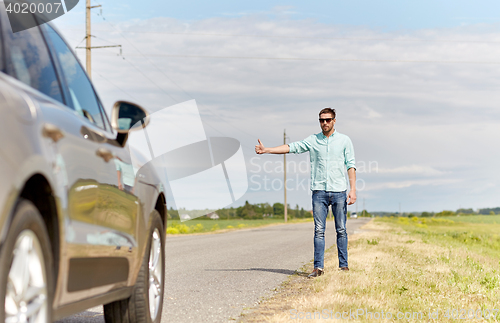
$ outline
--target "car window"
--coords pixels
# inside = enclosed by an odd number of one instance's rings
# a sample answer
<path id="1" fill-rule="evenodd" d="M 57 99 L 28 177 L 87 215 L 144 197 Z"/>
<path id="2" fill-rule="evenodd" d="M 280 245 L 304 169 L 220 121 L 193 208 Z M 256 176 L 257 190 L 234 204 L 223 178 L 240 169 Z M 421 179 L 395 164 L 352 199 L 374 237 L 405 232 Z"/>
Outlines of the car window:
<path id="1" fill-rule="evenodd" d="M 111 126 L 110 122 L 108 118 L 108 115 L 104 112 L 103 115 L 104 121 L 106 128 L 110 130 L 112 133 L 113 131 L 113 130 Z M 100 107 L 101 111 L 106 111 L 105 110 L 103 106 L 102 103 L 103 102 L 99 102 Z"/>
<path id="2" fill-rule="evenodd" d="M 7 45 L 5 49 L 8 57 L 7 64 L 7 70 L 9 74 L 22 82 L 62 103 L 63 101 L 60 85 L 56 75 L 54 66 L 43 38 L 38 27 L 14 33 L 10 30 L 6 31 Z"/>
<path id="3" fill-rule="evenodd" d="M 106 118 L 100 107 L 98 100 L 90 81 L 74 54 L 60 36 L 48 25 L 45 30 L 49 41 L 51 42 L 55 51 L 61 67 L 64 78 L 68 87 L 69 96 L 67 104 L 74 109 L 76 113 L 86 118 L 101 128 L 105 129 L 104 122 Z"/>
<path id="4" fill-rule="evenodd" d="M 2 23 L 0 23 L 0 71 L 6 73 L 4 59 L 5 44 L 4 44 L 2 32 Z M 0 19 L 3 19 L 2 15 L 0 13 Z"/>

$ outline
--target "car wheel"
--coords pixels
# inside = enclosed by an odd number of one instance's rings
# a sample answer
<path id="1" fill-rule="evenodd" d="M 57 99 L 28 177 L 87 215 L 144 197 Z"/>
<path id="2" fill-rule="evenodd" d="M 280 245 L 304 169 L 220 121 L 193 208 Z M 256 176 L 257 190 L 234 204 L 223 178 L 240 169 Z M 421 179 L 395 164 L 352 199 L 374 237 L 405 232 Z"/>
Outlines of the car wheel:
<path id="1" fill-rule="evenodd" d="M 43 323 L 52 322 L 52 277 L 50 273 L 52 266 L 52 257 L 49 238 L 43 221 L 36 207 L 30 202 L 22 199 L 17 205 L 15 213 L 7 234 L 6 239 L 1 247 L 0 256 L 0 300 L 4 305 L 0 307 L 0 322 L 32 322 Z"/>
<path id="2" fill-rule="evenodd" d="M 106 323 L 159 323 L 161 319 L 162 308 L 163 304 L 164 284 L 165 252 L 165 234 L 162 221 L 158 212 L 154 211 L 152 215 L 152 223 L 149 235 L 148 243 L 140 271 L 137 278 L 133 293 L 128 299 L 116 301 L 112 303 L 104 305 L 104 314 Z"/>

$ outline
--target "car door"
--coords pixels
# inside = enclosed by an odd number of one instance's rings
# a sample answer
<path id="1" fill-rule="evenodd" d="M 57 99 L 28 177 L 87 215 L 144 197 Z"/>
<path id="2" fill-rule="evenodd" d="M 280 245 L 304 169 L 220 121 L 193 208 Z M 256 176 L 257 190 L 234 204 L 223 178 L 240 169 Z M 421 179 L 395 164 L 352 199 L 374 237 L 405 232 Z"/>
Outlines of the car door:
<path id="1" fill-rule="evenodd" d="M 94 122 L 90 122 L 89 118 L 81 117 L 72 109 L 65 105 L 69 96 L 65 92 L 57 75 L 55 64 L 39 27 L 31 28 L 14 34 L 9 25 L 3 24 L 5 32 L 6 69 L 8 74 L 29 86 L 26 90 L 34 105 L 39 107 L 36 116 L 41 128 L 41 151 L 39 155 L 52 158 L 46 162 L 53 162 L 53 172 L 58 186 L 54 188 L 64 216 L 61 225 L 64 229 L 60 252 L 62 256 L 60 264 L 59 273 L 65 273 L 71 270 L 66 257 L 73 257 L 75 253 L 87 258 L 94 257 L 93 250 L 82 247 L 87 241 L 88 234 L 93 231 L 93 220 L 98 210 L 99 186 L 100 175 L 105 172 L 103 158 L 95 153 L 100 147 L 100 138 L 97 134 L 103 131 L 104 121 L 98 122 L 100 116 L 94 115 Z M 69 284 L 64 274 L 59 276 L 59 283 L 60 289 L 66 291 Z"/>
<path id="2" fill-rule="evenodd" d="M 120 189 L 117 171 L 117 156 L 125 150 L 116 143 L 116 135 L 112 130 L 105 113 L 90 81 L 74 54 L 58 34 L 48 25 L 43 25 L 43 29 L 61 79 L 63 92 L 67 98 L 68 112 L 60 126 L 62 131 L 71 135 L 72 141 L 68 140 L 59 150 L 64 157 L 68 176 L 68 221 L 66 221 L 66 252 L 68 260 L 67 269 L 67 281 L 62 282 L 63 287 L 57 298 L 61 305 L 97 295 L 128 285 L 132 272 L 136 266 L 137 245 L 135 235 L 137 216 L 140 208 L 133 190 L 127 191 Z M 79 160 L 77 155 L 70 152 L 83 148 L 86 152 L 85 158 Z M 82 169 L 92 168 L 94 178 L 83 177 Z M 86 201 L 87 195 L 92 195 L 93 204 Z"/>

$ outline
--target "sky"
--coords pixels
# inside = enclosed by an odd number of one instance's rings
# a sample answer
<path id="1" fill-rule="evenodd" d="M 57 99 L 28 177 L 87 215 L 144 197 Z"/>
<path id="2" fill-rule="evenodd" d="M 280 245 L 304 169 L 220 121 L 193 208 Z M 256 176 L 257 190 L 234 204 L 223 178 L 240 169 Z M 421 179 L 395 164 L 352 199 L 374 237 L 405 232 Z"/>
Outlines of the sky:
<path id="1" fill-rule="evenodd" d="M 266 146 L 282 145 L 285 128 L 288 142 L 298 141 L 320 131 L 317 114 L 324 106 L 335 108 L 337 112 L 336 130 L 351 137 L 356 152 L 358 201 L 350 210 L 419 212 L 492 207 L 500 206 L 500 173 L 497 168 L 500 157 L 500 91 L 500 30 L 499 3 L 492 1 L 401 1 L 255 1 L 251 2 L 219 1 L 149 1 L 146 6 L 143 2 L 102 0 L 91 5 L 103 5 L 102 10 L 92 9 L 92 46 L 121 45 L 121 56 L 118 48 L 98 49 L 92 51 L 92 78 L 108 112 L 115 101 L 122 99 L 138 103 L 152 112 L 189 100 L 196 100 L 207 137 L 231 137 L 240 141 L 247 167 L 249 186 L 247 193 L 233 204 L 283 202 L 283 155 L 255 155 L 254 147 L 259 137 Z M 296 205 L 311 210 L 308 155 L 288 155 L 288 202 L 293 209 Z M 85 2 L 81 1 L 74 9 L 54 22 L 73 48 L 84 45 Z M 75 49 L 81 61 L 85 62 L 85 50 Z"/>

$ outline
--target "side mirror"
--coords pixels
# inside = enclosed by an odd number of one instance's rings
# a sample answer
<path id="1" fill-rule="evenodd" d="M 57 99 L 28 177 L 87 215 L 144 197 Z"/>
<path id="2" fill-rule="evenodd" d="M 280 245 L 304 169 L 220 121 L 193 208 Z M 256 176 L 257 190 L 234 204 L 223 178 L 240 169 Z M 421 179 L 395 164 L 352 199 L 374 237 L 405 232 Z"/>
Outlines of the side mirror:
<path id="1" fill-rule="evenodd" d="M 130 131 L 137 130 L 141 129 L 145 127 L 149 124 L 150 117 L 148 112 L 140 106 L 130 102 L 122 101 L 117 101 L 114 105 L 112 111 L 111 122 L 112 126 L 117 132 L 122 134 L 126 134 Z"/>

